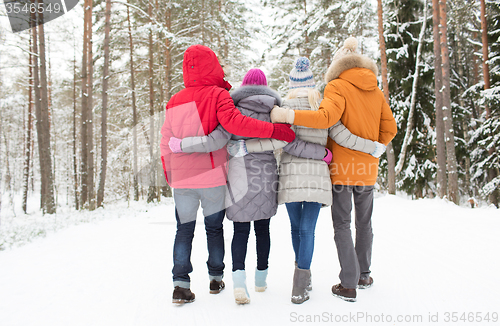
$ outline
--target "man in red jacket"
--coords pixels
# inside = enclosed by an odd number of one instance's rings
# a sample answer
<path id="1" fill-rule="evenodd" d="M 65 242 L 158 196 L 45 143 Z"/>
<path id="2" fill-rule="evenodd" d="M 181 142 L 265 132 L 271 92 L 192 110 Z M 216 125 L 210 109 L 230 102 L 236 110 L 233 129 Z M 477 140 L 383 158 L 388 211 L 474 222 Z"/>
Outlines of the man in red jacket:
<path id="1" fill-rule="evenodd" d="M 194 301 L 195 295 L 191 292 L 189 273 L 193 271 L 190 258 L 197 212 L 200 202 L 203 210 L 209 255 L 207 263 L 210 282 L 210 293 L 217 294 L 225 287 L 222 280 L 224 265 L 224 244 L 222 223 L 225 212 L 224 207 L 227 154 L 225 147 L 211 153 L 183 153 L 180 143 L 180 139 L 191 136 L 205 136 L 212 132 L 219 124 L 230 133 L 248 137 L 273 138 L 290 142 L 296 137 L 287 125 L 269 123 L 247 117 L 241 114 L 235 106 L 228 90 L 232 87 L 224 79 L 224 73 L 214 52 L 206 46 L 195 45 L 188 48 L 184 54 L 183 69 L 184 89 L 174 95 L 167 104 L 165 121 L 162 128 L 161 151 L 162 162 L 167 182 L 174 190 L 175 211 L 177 223 L 177 231 L 174 244 L 174 266 L 172 271 L 174 287 L 173 303 L 184 303 Z"/>

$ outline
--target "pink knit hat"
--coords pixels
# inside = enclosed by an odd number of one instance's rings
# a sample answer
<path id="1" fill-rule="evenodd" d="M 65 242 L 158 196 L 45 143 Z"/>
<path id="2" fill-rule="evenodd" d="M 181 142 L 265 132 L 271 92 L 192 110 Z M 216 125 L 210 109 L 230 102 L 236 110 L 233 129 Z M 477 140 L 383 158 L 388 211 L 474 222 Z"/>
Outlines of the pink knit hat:
<path id="1" fill-rule="evenodd" d="M 267 86 L 267 82 L 266 77 L 263 71 L 259 69 L 255 68 L 249 70 L 244 77 L 241 86 L 250 85 L 262 85 Z"/>

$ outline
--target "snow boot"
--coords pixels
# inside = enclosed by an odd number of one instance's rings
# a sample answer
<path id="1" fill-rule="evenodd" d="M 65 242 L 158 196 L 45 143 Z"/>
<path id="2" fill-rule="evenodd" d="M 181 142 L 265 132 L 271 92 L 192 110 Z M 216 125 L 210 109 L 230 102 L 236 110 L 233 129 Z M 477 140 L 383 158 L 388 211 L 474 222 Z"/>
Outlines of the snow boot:
<path id="1" fill-rule="evenodd" d="M 306 288 L 310 279 L 310 269 L 301 269 L 296 267 L 294 272 L 292 294 L 291 299 L 292 303 L 300 304 L 309 299 L 309 294 Z"/>
<path id="2" fill-rule="evenodd" d="M 255 291 L 258 292 L 263 292 L 266 290 L 267 286 L 266 280 L 268 272 L 268 269 L 262 270 L 258 270 L 256 267 L 255 274 Z"/>
<path id="3" fill-rule="evenodd" d="M 309 276 L 309 277 L 306 288 L 307 291 L 312 291 L 312 275 L 310 271 Z"/>
<path id="4" fill-rule="evenodd" d="M 356 289 L 352 289 L 344 288 L 341 284 L 337 284 L 337 285 L 332 286 L 332 294 L 337 297 L 345 301 L 350 302 L 356 302 Z"/>
<path id="5" fill-rule="evenodd" d="M 195 295 L 193 294 L 189 288 L 184 288 L 177 286 L 175 286 L 172 299 L 172 302 L 177 304 L 181 304 L 193 302 L 195 299 Z"/>
<path id="6" fill-rule="evenodd" d="M 311 272 L 309 279 L 308 284 L 306 288 L 307 291 L 312 291 L 312 274 Z M 295 267 L 298 267 L 298 264 L 295 260 Z"/>
<path id="7" fill-rule="evenodd" d="M 209 287 L 210 289 L 210 293 L 213 294 L 217 294 L 221 292 L 225 287 L 225 285 L 223 281 L 222 280 L 218 281 L 214 279 L 212 280 L 211 281 Z"/>
<path id="8" fill-rule="evenodd" d="M 250 303 L 250 298 L 246 285 L 246 274 L 245 270 L 237 270 L 232 272 L 233 280 L 233 285 L 235 301 L 238 304 L 246 304 Z"/>
<path id="9" fill-rule="evenodd" d="M 365 289 L 371 287 L 373 283 L 373 278 L 371 277 L 367 277 L 369 278 L 362 279 L 360 278 L 358 282 L 358 288 L 361 289 Z"/>

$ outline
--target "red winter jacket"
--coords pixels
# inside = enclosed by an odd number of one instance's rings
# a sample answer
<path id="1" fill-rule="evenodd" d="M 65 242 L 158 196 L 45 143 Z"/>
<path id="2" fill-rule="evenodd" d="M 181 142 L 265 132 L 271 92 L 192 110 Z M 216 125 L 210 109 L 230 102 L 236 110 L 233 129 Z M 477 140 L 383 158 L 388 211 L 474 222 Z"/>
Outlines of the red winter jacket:
<path id="1" fill-rule="evenodd" d="M 190 136 L 201 136 L 208 135 L 220 124 L 230 133 L 248 137 L 270 138 L 273 132 L 273 124 L 246 117 L 241 114 L 234 104 L 227 89 L 231 87 L 224 79 L 224 73 L 215 54 L 210 48 L 200 45 L 195 45 L 188 48 L 184 54 L 183 69 L 184 89 L 174 95 L 167 104 L 165 120 L 162 128 L 161 153 L 163 167 L 168 184 L 173 188 L 206 188 L 226 185 L 226 171 L 227 153 L 225 147 L 217 151 L 209 153 L 172 153 L 168 145 L 170 137 L 182 138 Z"/>

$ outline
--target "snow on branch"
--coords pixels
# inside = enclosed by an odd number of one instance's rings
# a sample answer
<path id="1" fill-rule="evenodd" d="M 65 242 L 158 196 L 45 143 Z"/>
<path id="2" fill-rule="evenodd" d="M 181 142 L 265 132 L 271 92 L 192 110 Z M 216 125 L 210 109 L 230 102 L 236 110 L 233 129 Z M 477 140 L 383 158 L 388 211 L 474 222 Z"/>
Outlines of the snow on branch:
<path id="1" fill-rule="evenodd" d="M 396 175 L 400 174 L 403 168 L 405 160 L 407 149 L 413 135 L 414 114 L 416 105 L 417 88 L 418 80 L 420 69 L 420 65 L 421 55 L 424 37 L 426 28 L 427 20 L 427 0 L 424 0 L 424 6 L 423 15 L 422 26 L 419 37 L 419 41 L 417 49 L 415 69 L 413 80 L 411 99 L 410 110 L 408 116 L 406 132 L 398 162 L 396 166 L 395 171 Z"/>

